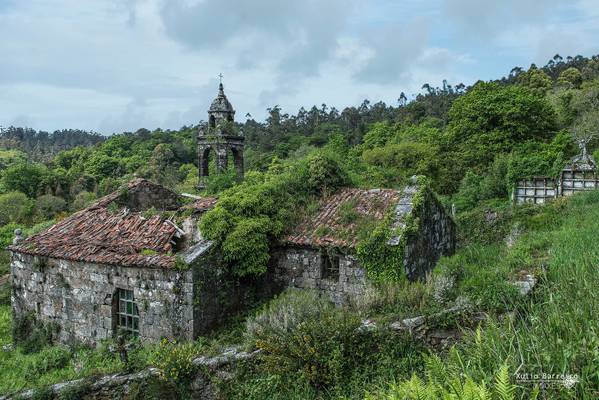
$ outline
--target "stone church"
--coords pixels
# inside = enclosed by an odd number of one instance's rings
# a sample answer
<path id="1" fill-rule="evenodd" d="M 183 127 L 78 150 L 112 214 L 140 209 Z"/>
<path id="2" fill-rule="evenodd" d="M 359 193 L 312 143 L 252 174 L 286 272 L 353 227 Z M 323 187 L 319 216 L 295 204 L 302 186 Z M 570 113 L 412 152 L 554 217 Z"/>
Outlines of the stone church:
<path id="1" fill-rule="evenodd" d="M 261 277 L 241 281 L 231 276 L 211 242 L 203 238 L 197 227 L 199 219 L 216 204 L 217 198 L 184 196 L 144 179 L 135 179 L 124 187 L 39 233 L 24 239 L 18 233 L 9 249 L 11 255 L 12 307 L 16 319 L 32 316 L 42 324 L 52 324 L 58 327 L 57 340 L 66 343 L 81 342 L 94 345 L 99 341 L 122 334 L 133 335 L 145 341 L 156 341 L 162 338 L 192 339 L 213 329 L 229 316 L 243 309 L 248 302 L 257 298 L 266 298 L 288 286 L 320 290 L 337 303 L 343 303 L 348 297 L 360 295 L 369 284 L 366 273 L 355 256 L 355 225 L 340 216 L 340 211 L 349 201 L 361 217 L 380 221 L 389 211 L 393 213 L 393 226 L 399 233 L 410 217 L 418 222 L 418 232 L 403 241 L 400 234 L 387 242 L 389 246 L 405 246 L 403 265 L 397 265 L 411 280 L 420 278 L 433 268 L 440 255 L 452 253 L 455 245 L 455 225 L 432 194 L 416 211 L 414 199 L 423 189 L 415 181 L 401 190 L 383 189 L 346 189 L 321 201 L 320 208 L 315 216 L 302 222 L 274 247 L 268 272 Z M 209 173 L 209 157 L 215 156 L 216 174 L 227 170 L 230 162 L 242 178 L 244 138 L 234 125 L 234 111 L 220 83 L 217 97 L 208 110 L 208 123 L 198 130 L 198 159 L 200 186 Z"/>

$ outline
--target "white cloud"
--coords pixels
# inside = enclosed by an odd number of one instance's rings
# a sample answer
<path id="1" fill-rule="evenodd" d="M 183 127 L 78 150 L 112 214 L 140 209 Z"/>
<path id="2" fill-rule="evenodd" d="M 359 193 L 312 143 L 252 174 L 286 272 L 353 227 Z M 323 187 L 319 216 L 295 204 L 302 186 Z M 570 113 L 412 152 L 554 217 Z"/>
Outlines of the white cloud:
<path id="1" fill-rule="evenodd" d="M 437 87 L 445 77 L 452 83 L 471 83 L 482 76 L 498 77 L 518 64 L 543 63 L 555 53 L 567 55 L 599 53 L 599 4 L 594 0 L 546 0 L 540 6 L 537 0 L 482 1 L 478 0 L 434 0 L 428 3 L 417 0 L 375 0 L 368 2 L 339 0 L 290 2 L 275 0 L 57 0 L 0 1 L 0 125 L 16 123 L 47 130 L 73 127 L 110 133 L 141 128 L 174 128 L 194 124 L 206 117 L 206 108 L 216 93 L 217 73 L 224 72 L 226 90 L 241 120 L 248 111 L 256 118 L 265 117 L 265 107 L 280 104 L 286 112 L 294 112 L 301 106 L 325 103 L 341 108 L 361 102 L 365 98 L 394 103 L 400 92 L 416 93 L 425 81 Z"/>

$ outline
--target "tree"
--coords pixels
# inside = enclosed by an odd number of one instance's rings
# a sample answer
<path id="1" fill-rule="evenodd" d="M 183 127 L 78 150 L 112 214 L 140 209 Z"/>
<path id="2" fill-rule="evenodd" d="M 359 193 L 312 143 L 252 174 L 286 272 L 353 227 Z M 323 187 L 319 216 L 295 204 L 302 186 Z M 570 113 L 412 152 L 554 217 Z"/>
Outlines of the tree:
<path id="1" fill-rule="evenodd" d="M 18 191 L 23 193 L 30 197 L 35 197 L 41 190 L 46 177 L 48 173 L 47 168 L 41 165 L 32 163 L 18 163 L 20 164 L 13 165 L 6 169 L 2 177 L 2 185 L 6 191 Z"/>
<path id="2" fill-rule="evenodd" d="M 87 191 L 81 191 L 76 195 L 74 200 L 72 206 L 73 211 L 77 211 L 82 209 L 86 207 L 92 203 L 96 198 L 94 194 Z"/>
<path id="3" fill-rule="evenodd" d="M 447 173 L 448 185 L 444 190 L 454 190 L 468 168 L 482 173 L 498 153 L 509 153 L 516 144 L 526 141 L 545 141 L 551 138 L 556 130 L 556 115 L 548 101 L 534 94 L 531 90 L 521 86 L 502 86 L 497 83 L 478 83 L 466 94 L 455 101 L 449 113 L 449 125 L 442 140 L 442 150 L 449 154 L 440 161 L 445 164 L 443 170 Z"/>
<path id="4" fill-rule="evenodd" d="M 531 89 L 531 91 L 537 95 L 542 96 L 552 87 L 552 81 L 550 77 L 542 70 L 535 67 L 531 66 L 531 68 L 525 73 L 519 75 L 518 80 L 520 84 Z"/>
<path id="5" fill-rule="evenodd" d="M 599 136 L 599 111 L 595 110 L 582 114 L 575 122 L 571 128 L 570 132 L 574 141 L 578 144 L 584 154 L 586 154 L 586 146 L 591 140 Z"/>
<path id="6" fill-rule="evenodd" d="M 582 74 L 577 68 L 571 67 L 561 73 L 558 79 L 558 84 L 568 87 L 580 88 L 583 80 Z"/>
<path id="7" fill-rule="evenodd" d="M 33 206 L 32 201 L 24 194 L 16 191 L 0 195 L 0 226 L 10 223 L 23 223 L 31 214 Z"/>
<path id="8" fill-rule="evenodd" d="M 65 211 L 66 207 L 66 203 L 63 198 L 51 195 L 50 194 L 41 196 L 36 199 L 36 209 L 38 214 L 45 220 L 53 218 L 60 212 Z"/>
<path id="9" fill-rule="evenodd" d="M 92 176 L 98 181 L 102 180 L 103 178 L 112 177 L 116 176 L 120 166 L 119 160 L 102 153 L 95 152 L 88 159 L 85 164 L 85 171 Z"/>

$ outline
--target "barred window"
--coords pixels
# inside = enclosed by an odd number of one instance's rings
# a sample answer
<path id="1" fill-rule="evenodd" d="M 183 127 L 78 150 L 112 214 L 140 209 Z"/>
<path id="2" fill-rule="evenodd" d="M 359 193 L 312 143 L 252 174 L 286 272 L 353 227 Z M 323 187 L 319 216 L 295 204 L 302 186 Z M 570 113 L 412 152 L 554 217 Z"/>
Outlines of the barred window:
<path id="1" fill-rule="evenodd" d="M 340 263 L 339 256 L 335 255 L 328 254 L 326 251 L 321 254 L 322 266 L 322 278 L 326 279 L 335 280 L 339 280 L 339 265 Z"/>
<path id="2" fill-rule="evenodd" d="M 133 290 L 122 289 L 118 288 L 117 291 L 118 301 L 117 324 L 118 331 L 137 337 L 139 334 L 139 316 L 138 307 L 133 294 Z"/>

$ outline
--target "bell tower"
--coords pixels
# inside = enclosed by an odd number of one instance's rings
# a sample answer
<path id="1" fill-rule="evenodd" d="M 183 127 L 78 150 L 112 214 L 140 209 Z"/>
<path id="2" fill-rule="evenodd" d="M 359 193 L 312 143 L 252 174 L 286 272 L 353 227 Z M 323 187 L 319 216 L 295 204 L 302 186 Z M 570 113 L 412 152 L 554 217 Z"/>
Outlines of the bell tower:
<path id="1" fill-rule="evenodd" d="M 218 95 L 213 101 L 208 111 L 208 123 L 201 126 L 198 130 L 198 150 L 199 188 L 205 187 L 205 179 L 209 174 L 209 159 L 211 154 L 214 155 L 216 163 L 216 173 L 221 173 L 227 170 L 229 161 L 229 156 L 232 156 L 232 161 L 237 172 L 237 176 L 242 179 L 244 175 L 244 162 L 243 158 L 244 138 L 241 132 L 237 130 L 234 124 L 234 119 L 235 111 L 225 95 L 223 85 L 221 80 L 219 86 Z M 222 78 L 222 74 L 218 76 Z"/>

